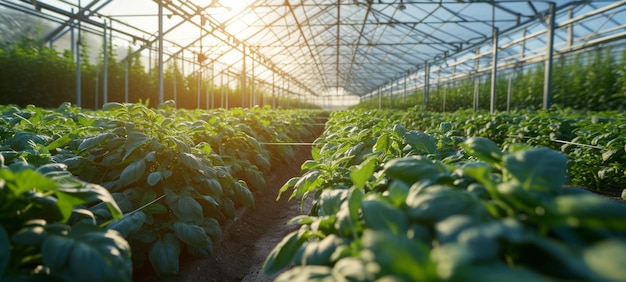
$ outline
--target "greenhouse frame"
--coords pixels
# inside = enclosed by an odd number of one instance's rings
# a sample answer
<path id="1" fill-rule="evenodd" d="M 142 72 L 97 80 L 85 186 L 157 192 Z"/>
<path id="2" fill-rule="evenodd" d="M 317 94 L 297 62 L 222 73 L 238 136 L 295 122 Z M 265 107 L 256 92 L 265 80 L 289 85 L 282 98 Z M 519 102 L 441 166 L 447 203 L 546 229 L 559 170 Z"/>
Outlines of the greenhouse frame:
<path id="1" fill-rule="evenodd" d="M 405 97 L 419 89 L 426 105 L 431 89 L 458 81 L 491 78 L 490 111 L 494 111 L 496 97 L 496 75 L 505 74 L 511 76 L 533 64 L 543 64 L 545 70 L 543 108 L 551 105 L 551 72 L 554 59 L 602 46 L 622 45 L 626 34 L 626 1 L 478 1 L 348 0 L 335 1 L 321 0 L 296 1 L 288 0 L 229 1 L 145 0 L 129 1 L 113 0 L 28 0 L 2 0 L 0 4 L 0 39 L 10 42 L 25 34 L 34 36 L 58 50 L 70 50 L 80 59 L 81 36 L 104 49 L 129 49 L 145 58 L 149 69 L 158 70 L 158 101 L 163 102 L 165 93 L 173 91 L 163 87 L 163 70 L 166 65 L 174 65 L 185 75 L 195 74 L 209 81 L 208 85 L 227 85 L 241 89 L 244 105 L 253 106 L 259 103 L 256 91 L 325 104 L 331 104 L 350 99 L 362 101 L 387 97 Z M 104 74 L 102 94 L 103 105 L 108 101 L 107 78 Z M 200 106 L 201 86 L 198 91 L 198 107 L 220 107 L 208 101 Z M 77 83 L 75 104 L 81 106 L 80 83 Z M 213 86 L 207 86 L 205 95 L 218 95 Z M 119 64 L 123 66 L 130 53 L 120 57 Z M 77 66 L 77 79 L 82 74 Z"/>

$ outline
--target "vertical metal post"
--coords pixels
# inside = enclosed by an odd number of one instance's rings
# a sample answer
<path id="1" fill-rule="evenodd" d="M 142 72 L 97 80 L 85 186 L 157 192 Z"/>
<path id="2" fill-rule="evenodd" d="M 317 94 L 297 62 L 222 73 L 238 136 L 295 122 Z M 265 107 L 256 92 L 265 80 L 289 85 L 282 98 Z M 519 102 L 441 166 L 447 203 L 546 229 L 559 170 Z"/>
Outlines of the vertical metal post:
<path id="1" fill-rule="evenodd" d="M 76 41 L 76 98 L 76 106 L 81 108 L 81 95 L 82 97 L 81 88 L 81 43 L 81 26 L 82 10 L 81 1 L 79 0 L 78 5 L 79 17 L 77 17 L 78 21 L 78 38 Z"/>
<path id="2" fill-rule="evenodd" d="M 251 61 L 251 82 L 250 104 L 250 108 L 254 107 L 257 103 L 256 98 L 256 94 L 255 83 L 256 85 L 255 76 L 255 62 L 253 58 Z"/>
<path id="3" fill-rule="evenodd" d="M 215 107 L 215 81 L 214 66 L 214 62 L 213 60 L 211 67 L 211 106 L 210 104 L 211 109 L 214 109 Z"/>
<path id="4" fill-rule="evenodd" d="M 158 100 L 159 104 L 164 103 L 164 98 L 163 69 L 163 51 L 164 47 L 163 42 L 163 6 L 162 1 L 158 1 Z"/>
<path id="5" fill-rule="evenodd" d="M 478 75 L 479 65 L 479 61 L 478 56 L 480 53 L 480 47 L 477 47 L 475 53 L 476 53 L 476 57 L 474 60 L 474 73 L 475 71 L 474 79 L 475 83 L 474 87 L 473 106 L 473 111 L 475 112 L 478 110 L 479 106 L 479 90 L 480 78 Z"/>
<path id="6" fill-rule="evenodd" d="M 276 101 L 275 84 L 275 72 L 272 72 L 272 109 L 275 109 L 276 107 Z"/>
<path id="7" fill-rule="evenodd" d="M 196 72 L 197 82 L 197 109 L 200 109 L 201 107 L 201 86 L 202 74 L 201 67 L 202 66 L 198 65 L 197 74 Z"/>
<path id="8" fill-rule="evenodd" d="M 231 77 L 229 76 L 227 76 L 227 85 L 225 99 L 225 108 L 228 109 L 229 109 L 229 101 L 230 91 Z"/>
<path id="9" fill-rule="evenodd" d="M 221 93 L 220 106 L 221 108 L 225 108 L 225 103 L 224 86 L 224 77 L 223 70 L 220 74 L 220 83 Z"/>
<path id="10" fill-rule="evenodd" d="M 290 84 L 291 84 L 289 80 L 287 80 L 287 91 L 286 108 L 290 108 L 291 104 L 290 97 L 289 97 L 292 93 L 290 88 Z"/>
<path id="11" fill-rule="evenodd" d="M 178 106 L 177 99 L 177 65 L 176 56 L 174 56 L 173 61 L 174 68 L 173 69 L 173 98 L 176 106 L 177 104 Z"/>
<path id="12" fill-rule="evenodd" d="M 553 49 L 555 22 L 555 5 L 552 1 L 549 4 L 549 12 L 547 24 L 546 54 L 544 78 L 543 108 L 543 109 L 547 109 L 550 107 L 552 96 L 552 81 Z"/>
<path id="13" fill-rule="evenodd" d="M 574 27 L 573 23 L 571 23 L 568 25 L 567 34 L 567 47 L 571 47 L 573 44 L 574 31 Z M 570 19 L 570 21 L 573 17 L 573 8 L 570 8 L 568 11 L 568 19 Z"/>
<path id="14" fill-rule="evenodd" d="M 94 105 L 94 109 L 98 109 L 99 95 L 99 85 L 100 79 L 99 81 L 100 74 L 100 70 L 97 66 L 96 68 L 95 81 L 95 90 Z"/>
<path id="15" fill-rule="evenodd" d="M 103 99 L 103 105 L 108 102 L 108 53 L 107 40 L 108 42 L 107 33 L 107 22 L 105 19 L 104 23 L 103 32 L 103 86 L 103 91 L 102 95 Z M 96 108 L 95 106 L 96 110 L 98 107 L 97 100 L 96 102 Z"/>
<path id="16" fill-rule="evenodd" d="M 512 94 L 512 76 L 509 76 L 508 80 L 507 95 L 507 107 L 506 105 L 507 112 L 510 112 L 510 106 Z"/>
<path id="17" fill-rule="evenodd" d="M 490 113 L 493 114 L 495 113 L 496 96 L 497 78 L 497 72 L 498 50 L 498 28 L 493 28 L 493 34 L 492 38 L 493 42 L 492 49 L 492 65 L 491 78 L 490 101 Z"/>
<path id="18" fill-rule="evenodd" d="M 423 111 L 426 111 L 428 102 L 430 86 L 430 63 L 426 61 L 424 64 L 424 69 L 425 77 L 424 86 L 423 105 Z"/>
<path id="19" fill-rule="evenodd" d="M 480 79 L 475 79 L 474 93 L 473 110 L 475 112 L 477 112 L 479 108 L 479 93 Z"/>
<path id="20" fill-rule="evenodd" d="M 378 92 L 378 109 L 380 110 L 382 107 L 382 91 L 380 86 L 379 85 Z"/>
<path id="21" fill-rule="evenodd" d="M 129 99 L 129 66 L 128 55 L 125 61 L 125 71 L 124 76 L 125 74 L 124 83 L 124 98 L 125 103 L 128 103 Z"/>
<path id="22" fill-rule="evenodd" d="M 72 53 L 72 54 L 76 54 L 76 47 L 74 41 L 75 43 L 74 25 L 73 20 L 72 23 L 70 26 L 70 49 Z M 74 14 L 74 10 L 72 7 L 71 12 L 71 14 Z"/>
<path id="23" fill-rule="evenodd" d="M 247 83 L 246 58 L 246 49 L 245 45 L 242 45 L 242 62 L 241 83 L 241 107 L 245 107 L 247 103 L 246 104 L 247 90 Z"/>
<path id="24" fill-rule="evenodd" d="M 448 83 L 445 83 L 445 85 L 443 89 L 443 97 L 442 112 L 445 112 L 446 110 L 446 99 L 447 89 Z"/>
<path id="25" fill-rule="evenodd" d="M 407 81 L 408 77 L 406 76 L 404 77 L 403 86 L 403 103 L 406 108 L 407 91 Z"/>

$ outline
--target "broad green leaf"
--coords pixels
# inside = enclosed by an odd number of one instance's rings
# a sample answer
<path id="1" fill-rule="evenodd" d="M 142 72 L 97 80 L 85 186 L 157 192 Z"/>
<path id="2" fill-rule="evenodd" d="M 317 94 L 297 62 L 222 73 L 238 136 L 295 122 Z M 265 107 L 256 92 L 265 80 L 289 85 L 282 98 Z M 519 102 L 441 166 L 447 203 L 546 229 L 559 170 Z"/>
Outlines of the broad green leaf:
<path id="1" fill-rule="evenodd" d="M 455 273 L 450 273 L 451 278 L 446 276 L 447 280 L 454 281 L 465 280 L 469 279 L 474 281 L 495 282 L 507 281 L 508 282 L 527 282 L 531 281 L 536 282 L 543 282 L 554 281 L 551 277 L 544 276 L 539 273 L 523 268 L 512 268 L 501 262 L 487 262 L 489 263 L 473 264 L 462 267 Z"/>
<path id="2" fill-rule="evenodd" d="M 9 189 L 13 190 L 13 194 L 17 195 L 21 195 L 26 192 L 30 191 L 34 188 L 40 191 L 54 191 L 58 189 L 59 185 L 58 183 L 32 170 L 27 169 L 14 173 L 8 170 L 3 170 L 3 172 L 6 176 L 0 174 L 1 178 L 8 179 L 4 177 L 11 177 L 14 181 L 7 181 L 6 185 Z"/>
<path id="3" fill-rule="evenodd" d="M 203 210 L 201 205 L 192 197 L 188 195 L 179 195 L 175 201 L 170 202 L 170 199 L 166 198 L 169 207 L 179 220 L 201 220 L 203 217 Z"/>
<path id="4" fill-rule="evenodd" d="M 109 211 L 115 220 L 121 218 L 122 214 L 121 210 L 116 201 L 106 188 L 99 185 L 89 183 L 82 187 L 72 188 L 61 188 L 55 193 L 58 199 L 57 203 L 64 217 L 64 222 L 70 217 L 73 207 L 86 203 L 93 203 L 99 201 L 105 203 Z"/>
<path id="5" fill-rule="evenodd" d="M 140 180 L 143 176 L 145 172 L 146 168 L 146 164 L 143 158 L 131 163 L 126 167 L 124 169 L 120 174 L 119 181 L 122 186 L 126 186 L 130 184 L 134 183 Z"/>
<path id="6" fill-rule="evenodd" d="M 317 187 L 322 180 L 320 177 L 320 170 L 313 170 L 306 173 L 301 177 L 297 181 L 294 186 L 294 190 L 292 194 L 289 199 L 298 198 L 303 196 L 304 194 L 313 190 Z"/>
<path id="7" fill-rule="evenodd" d="M 215 240 L 220 238 L 222 234 L 221 226 L 217 220 L 213 218 L 204 218 L 202 222 L 198 225 L 203 228 L 206 233 L 213 239 Z"/>
<path id="8" fill-rule="evenodd" d="M 377 152 L 381 152 L 383 153 L 387 152 L 390 146 L 391 140 L 390 135 L 387 133 L 382 133 L 377 139 L 372 151 L 375 153 Z"/>
<path id="9" fill-rule="evenodd" d="M 626 241 L 617 239 L 609 239 L 597 243 L 585 249 L 582 255 L 586 263 L 598 274 L 611 281 L 618 281 L 623 280 L 626 275 L 626 258 L 624 255 L 626 252 Z"/>
<path id="10" fill-rule="evenodd" d="M 160 171 L 156 171 L 151 173 L 150 173 L 147 178 L 147 183 L 151 186 L 155 186 L 162 178 L 163 177 Z"/>
<path id="11" fill-rule="evenodd" d="M 414 148 L 419 150 L 425 153 L 430 154 L 435 153 L 437 148 L 437 139 L 433 136 L 429 134 L 420 131 L 412 130 L 403 135 L 406 143 Z"/>
<path id="12" fill-rule="evenodd" d="M 309 241 L 304 247 L 301 264 L 304 265 L 330 265 L 332 262 L 331 257 L 335 250 L 340 246 L 348 244 L 348 241 L 334 234 L 330 234 L 323 239 L 319 241 Z"/>
<path id="13" fill-rule="evenodd" d="M 351 218 L 353 222 L 357 222 L 358 221 L 360 216 L 359 212 L 363 198 L 364 192 L 362 189 L 357 189 L 351 188 L 348 198 L 348 206 L 350 213 Z"/>
<path id="14" fill-rule="evenodd" d="M 365 187 L 366 182 L 371 178 L 374 172 L 376 165 L 377 158 L 374 156 L 368 158 L 359 165 L 353 168 L 350 173 L 350 177 L 355 186 L 361 189 Z"/>
<path id="15" fill-rule="evenodd" d="M 397 207 L 401 207 L 404 203 L 406 199 L 410 187 L 404 182 L 400 181 L 393 181 L 389 186 L 387 190 L 383 194 L 384 197 L 390 201 L 393 205 Z"/>
<path id="16" fill-rule="evenodd" d="M 303 229 L 300 229 L 289 234 L 282 239 L 267 256 L 262 268 L 264 273 L 268 275 L 274 274 L 291 264 L 298 251 L 306 239 L 307 237 L 307 231 Z"/>
<path id="17" fill-rule="evenodd" d="M 115 134 L 111 133 L 104 133 L 93 137 L 88 138 L 82 141 L 78 148 L 78 151 L 82 152 L 83 151 L 88 150 L 97 146 L 101 146 L 105 142 L 114 137 L 115 137 Z"/>
<path id="18" fill-rule="evenodd" d="M 398 159 L 394 159 L 384 164 L 384 173 L 393 179 L 405 182 L 410 185 L 422 179 L 428 179 L 435 180 L 439 178 L 441 174 L 447 172 L 445 166 L 441 163 L 420 155 L 421 156 L 411 156 Z"/>
<path id="19" fill-rule="evenodd" d="M 193 154 L 183 152 L 178 155 L 178 160 L 184 165 L 189 168 L 193 170 L 201 170 L 203 166 L 202 164 L 202 160 L 198 157 Z"/>
<path id="20" fill-rule="evenodd" d="M 487 215 L 487 211 L 482 204 L 481 201 L 467 192 L 443 186 L 435 185 L 429 187 L 422 193 L 415 193 L 410 190 L 406 200 L 408 208 L 407 213 L 410 218 L 414 220 L 419 220 L 431 222 L 438 222 L 452 215 L 459 214 L 465 214 L 478 217 Z"/>
<path id="21" fill-rule="evenodd" d="M 173 233 L 167 233 L 160 239 L 151 245 L 148 257 L 154 269 L 160 277 L 170 277 L 179 274 L 179 258 L 181 251 L 179 242 Z"/>
<path id="22" fill-rule="evenodd" d="M 116 230 L 121 234 L 121 236 L 126 238 L 130 233 L 138 230 L 142 227 L 146 220 L 146 214 L 142 211 L 136 211 L 131 214 L 123 216 L 121 219 L 111 222 L 107 227 L 107 229 L 111 229 Z"/>
<path id="23" fill-rule="evenodd" d="M 75 133 L 73 132 L 64 135 L 58 138 L 46 146 L 46 150 L 50 151 L 64 146 L 74 140 L 72 137 Z"/>
<path id="24" fill-rule="evenodd" d="M 346 198 L 348 190 L 338 189 L 326 189 L 322 191 L 322 192 L 319 198 L 319 215 L 334 215 L 339 209 L 341 204 Z"/>
<path id="25" fill-rule="evenodd" d="M 374 275 L 372 275 L 371 271 L 367 271 L 366 263 L 357 258 L 351 257 L 346 257 L 341 259 L 335 264 L 332 271 L 344 277 L 349 281 L 356 281 L 360 282 L 373 281 L 375 280 Z"/>
<path id="26" fill-rule="evenodd" d="M 512 154 L 508 154 L 503 157 L 504 168 L 521 184 L 524 189 L 538 191 L 553 192 L 555 193 L 560 191 L 563 185 L 567 182 L 566 171 L 568 158 L 563 154 L 557 151 L 546 148 L 534 148 L 526 150 L 520 151 Z"/>
<path id="27" fill-rule="evenodd" d="M 319 282 L 328 281 L 328 282 L 335 281 L 343 281 L 341 277 L 333 277 L 332 267 L 326 266 L 313 265 L 311 266 L 300 266 L 292 268 L 279 275 L 273 282 L 294 282 L 315 281 Z"/>
<path id="28" fill-rule="evenodd" d="M 114 111 L 118 109 L 125 108 L 126 108 L 124 105 L 118 102 L 107 102 L 109 103 L 105 103 L 102 107 L 102 110 L 105 111 Z"/>
<path id="29" fill-rule="evenodd" d="M 460 168 L 464 173 L 472 177 L 485 186 L 485 187 L 495 189 L 496 183 L 491 175 L 493 168 L 492 166 L 485 162 L 472 162 L 463 164 Z"/>
<path id="30" fill-rule="evenodd" d="M 375 255 L 368 258 L 380 266 L 377 276 L 393 275 L 398 277 L 402 281 L 436 281 L 436 275 L 433 266 L 429 265 L 428 255 L 428 249 L 423 245 L 418 242 L 409 239 L 405 236 L 398 236 L 387 231 L 366 229 L 363 233 L 362 242 L 364 248 L 370 251 Z"/>
<path id="31" fill-rule="evenodd" d="M 366 226 L 376 230 L 382 230 L 390 232 L 394 234 L 403 234 L 407 231 L 408 225 L 408 221 L 407 217 L 403 211 L 390 204 L 379 199 L 367 199 L 362 201 L 361 206 L 363 214 L 363 219 Z"/>
<path id="32" fill-rule="evenodd" d="M 498 146 L 492 141 L 486 138 L 482 137 L 471 137 L 460 145 L 466 150 L 468 154 L 488 163 L 493 164 L 499 164 L 501 160 L 502 156 L 502 152 Z"/>
<path id="33" fill-rule="evenodd" d="M 23 227 L 11 236 L 11 242 L 22 245 L 29 245 L 38 246 L 43 240 L 47 235 L 47 233 L 45 229 L 46 221 L 41 219 L 36 219 L 25 222 Z"/>
<path id="34" fill-rule="evenodd" d="M 626 232 L 626 205 L 616 201 L 593 194 L 576 194 L 574 195 L 561 195 L 556 198 L 554 203 L 557 214 L 561 220 L 573 227 L 577 227 L 582 226 L 595 229 L 621 230 Z"/>
<path id="35" fill-rule="evenodd" d="M 277 197 L 276 201 L 280 200 L 282 193 L 286 192 L 289 188 L 294 186 L 297 182 L 298 183 L 301 177 L 292 177 L 279 189 L 279 193 Z"/>
<path id="36" fill-rule="evenodd" d="M 42 245 L 42 260 L 45 266 L 49 267 L 52 276 L 67 281 L 89 281 L 96 277 L 103 281 L 132 281 L 132 262 L 130 256 L 130 246 L 116 231 L 110 230 L 105 231 L 92 226 L 84 230 L 79 224 L 74 226 L 69 236 L 50 235 L 46 237 Z M 80 230 L 75 233 L 74 229 Z"/>
<path id="37" fill-rule="evenodd" d="M 314 160 L 306 160 L 301 166 L 301 170 L 303 171 L 307 171 L 320 166 L 319 162 L 318 162 Z"/>
<path id="38" fill-rule="evenodd" d="M 38 167 L 35 171 L 43 175 L 44 175 L 51 172 L 58 172 L 67 171 L 67 165 L 62 163 L 49 163 Z"/>
<path id="39" fill-rule="evenodd" d="M 127 133 L 126 141 L 124 146 L 125 150 L 125 153 L 122 159 L 123 160 L 124 160 L 138 148 L 150 140 L 150 137 L 141 132 L 137 131 L 131 131 Z"/>
<path id="40" fill-rule="evenodd" d="M 178 239 L 187 244 L 194 247 L 200 248 L 204 248 L 212 246 L 212 241 L 206 233 L 204 229 L 197 225 L 178 221 L 173 223 L 172 227 Z"/>
<path id="41" fill-rule="evenodd" d="M 240 181 L 236 181 L 234 186 L 235 198 L 237 200 L 245 206 L 248 207 L 253 207 L 255 204 L 254 196 L 245 184 L 245 182 Z"/>

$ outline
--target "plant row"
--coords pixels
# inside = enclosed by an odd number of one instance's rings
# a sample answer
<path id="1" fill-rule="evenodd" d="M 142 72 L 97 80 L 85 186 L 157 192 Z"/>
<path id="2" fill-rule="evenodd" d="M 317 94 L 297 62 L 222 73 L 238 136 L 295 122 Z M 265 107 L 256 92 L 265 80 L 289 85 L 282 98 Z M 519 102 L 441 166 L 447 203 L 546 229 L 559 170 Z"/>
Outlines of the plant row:
<path id="1" fill-rule="evenodd" d="M 170 101 L 155 109 L 139 104 L 108 103 L 101 111 L 87 111 L 65 104 L 53 110 L 30 106 L 23 108 L 3 105 L 0 109 L 0 220 L 0 279 L 29 279 L 39 276 L 49 276 L 66 281 L 89 280 L 129 281 L 133 270 L 148 262 L 160 276 L 176 275 L 179 270 L 179 258 L 183 252 L 204 258 L 213 251 L 213 241 L 220 237 L 222 224 L 233 218 L 238 208 L 254 206 L 254 194 L 264 190 L 266 185 L 263 175 L 277 165 L 291 162 L 295 152 L 288 146 L 263 146 L 264 142 L 298 142 L 314 137 L 310 126 L 314 112 L 294 111 L 275 111 L 265 108 L 204 111 L 175 109 Z"/>
<path id="2" fill-rule="evenodd" d="M 63 102 L 76 100 L 76 55 L 68 50 L 61 53 L 39 41 L 23 38 L 16 42 L 0 42 L 0 94 L 0 104 L 6 105 L 11 104 L 22 106 L 34 104 L 40 107 L 55 107 Z M 178 108 L 208 108 L 213 105 L 229 108 L 242 107 L 251 107 L 251 98 L 243 95 L 241 89 L 230 89 L 224 80 L 222 85 L 213 85 L 218 78 L 202 78 L 201 73 L 182 73 L 180 68 L 173 63 L 166 66 L 163 83 L 165 100 L 176 100 Z M 150 68 L 143 65 L 141 55 L 129 49 L 125 61 L 120 62 L 119 55 L 108 49 L 107 79 L 108 101 L 122 102 L 127 101 L 134 103 L 144 101 L 151 101 L 150 107 L 158 107 L 158 65 L 155 61 Z M 95 63 L 90 61 L 90 49 L 86 40 L 81 40 L 81 77 L 80 81 L 81 91 L 81 107 L 86 108 L 99 108 L 103 105 L 104 82 L 104 71 L 103 50 L 99 54 L 99 60 Z M 254 98 L 259 106 L 274 105 L 290 108 L 320 108 L 312 104 L 278 94 L 250 88 L 245 93 L 255 93 Z M 123 96 L 126 88 L 128 92 L 128 97 Z"/>
<path id="3" fill-rule="evenodd" d="M 621 254 L 626 251 L 626 204 L 574 187 L 567 187 L 567 157 L 562 153 L 546 147 L 512 143 L 504 150 L 488 138 L 458 136 L 452 122 L 442 122 L 429 133 L 409 128 L 390 119 L 348 111 L 331 114 L 324 134 L 316 140 L 312 159 L 302 165 L 303 174 L 288 181 L 281 189 L 281 195 L 290 191 L 290 198 L 301 199 L 308 214 L 292 218 L 291 223 L 301 227 L 286 236 L 267 257 L 264 267 L 265 273 L 275 273 L 294 265 L 277 277 L 277 281 L 506 281 L 620 281 L 626 274 L 626 261 Z"/>
<path id="4" fill-rule="evenodd" d="M 552 104 L 562 107 L 569 107 L 581 110 L 623 110 L 626 106 L 626 49 L 615 50 L 608 47 L 570 56 L 562 56 L 554 61 L 552 76 Z M 522 67 L 517 67 L 512 70 L 499 71 L 496 83 L 496 91 L 495 110 L 506 111 L 508 102 L 510 109 L 542 108 L 543 101 L 544 67 L 543 63 Z M 473 109 L 476 87 L 478 83 L 478 109 L 490 109 L 490 101 L 491 77 L 487 74 L 469 76 L 465 79 L 443 83 L 431 81 L 426 110 L 437 112 L 452 112 L 462 109 Z M 398 95 L 391 98 L 388 93 L 382 93 L 383 98 L 375 97 L 359 104 L 356 108 L 378 108 L 380 103 L 385 108 L 407 109 L 415 105 L 423 105 L 423 90 L 419 90 L 406 95 Z M 508 99 L 509 90 L 511 95 Z"/>

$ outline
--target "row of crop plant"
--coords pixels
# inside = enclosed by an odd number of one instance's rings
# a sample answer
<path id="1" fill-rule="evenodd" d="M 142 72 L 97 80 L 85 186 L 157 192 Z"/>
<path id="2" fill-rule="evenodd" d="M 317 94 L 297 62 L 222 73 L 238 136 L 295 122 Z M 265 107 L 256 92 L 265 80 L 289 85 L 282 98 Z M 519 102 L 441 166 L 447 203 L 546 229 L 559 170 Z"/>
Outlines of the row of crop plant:
<path id="1" fill-rule="evenodd" d="M 53 108 L 64 102 L 76 102 L 76 66 L 72 52 L 68 51 L 61 53 L 37 41 L 24 38 L 18 42 L 0 43 L 0 94 L 0 104 L 6 105 L 11 104 L 22 106 L 32 104 L 40 107 Z M 231 89 L 227 78 L 214 78 L 219 85 L 210 84 L 211 78 L 199 78 L 197 73 L 183 75 L 180 68 L 169 63 L 164 72 L 164 100 L 176 100 L 178 107 L 190 109 L 197 108 L 232 108 L 250 105 L 249 97 L 242 98 L 240 89 Z M 130 48 L 127 62 L 120 63 L 118 55 L 114 52 L 108 53 L 108 69 L 107 102 L 132 102 L 149 101 L 152 108 L 158 105 L 158 75 L 156 64 L 147 72 L 138 53 L 132 56 Z M 81 107 L 93 109 L 102 107 L 104 89 L 103 54 L 101 53 L 97 64 L 90 63 L 88 46 L 84 43 L 81 47 Z M 255 89 L 257 106 L 272 105 L 295 108 L 319 108 L 299 99 L 280 96 L 280 92 L 271 94 Z M 124 96 L 128 87 L 128 97 Z M 253 89 L 248 89 L 246 93 L 251 93 Z"/>
<path id="2" fill-rule="evenodd" d="M 233 217 L 238 208 L 255 204 L 254 194 L 265 189 L 266 184 L 263 175 L 278 165 L 292 161 L 295 152 L 288 146 L 263 147 L 263 142 L 298 142 L 313 138 L 311 118 L 319 112 L 303 111 L 277 111 L 266 108 L 203 111 L 175 109 L 173 103 L 168 102 L 155 109 L 139 104 L 108 103 L 100 111 L 88 111 L 66 104 L 52 110 L 35 107 L 0 106 L 0 280 L 9 281 L 50 278 L 65 281 L 131 281 L 133 270 L 149 262 L 157 273 L 164 278 L 179 272 L 179 258 L 182 253 L 205 257 L 212 252 L 214 240 L 220 237 L 222 224 Z"/>
<path id="3" fill-rule="evenodd" d="M 553 67 L 552 104 L 562 107 L 569 107 L 582 110 L 623 110 L 626 106 L 626 49 L 620 52 L 616 52 L 610 48 L 596 50 L 567 57 L 563 56 L 556 59 Z M 542 108 L 543 98 L 544 64 L 536 65 L 511 71 L 501 71 L 497 79 L 496 100 L 496 109 L 500 111 L 531 108 L 538 109 Z M 490 109 L 490 90 L 491 80 L 489 75 L 482 75 L 453 82 L 431 83 L 426 110 L 438 112 L 451 112 L 461 109 L 472 109 L 474 105 L 476 82 L 478 82 L 478 109 Z M 401 95 L 391 98 L 384 92 L 380 103 L 383 108 L 394 108 L 405 109 L 418 105 L 423 105 L 423 91 L 419 90 L 405 97 Z M 379 97 L 374 97 L 354 107 L 368 109 L 379 108 Z M 511 83 L 511 98 L 507 97 L 509 93 L 509 78 Z"/>
<path id="4" fill-rule="evenodd" d="M 312 198 L 312 206 L 307 214 L 293 218 L 290 223 L 301 227 L 286 236 L 267 257 L 264 267 L 266 274 L 286 269 L 275 281 L 577 281 L 621 281 L 626 275 L 626 261 L 622 253 L 626 251 L 626 205 L 579 188 L 566 186 L 567 156 L 555 150 L 522 144 L 510 145 L 504 150 L 487 138 L 458 136 L 452 122 L 440 122 L 437 129 L 428 133 L 400 124 L 397 112 L 382 116 L 355 111 L 334 112 L 328 121 L 325 133 L 316 140 L 312 159 L 302 165 L 303 174 L 288 181 L 280 191 L 296 199 Z"/>
<path id="5" fill-rule="evenodd" d="M 461 136 L 479 136 L 488 138 L 503 148 L 517 144 L 527 144 L 533 146 L 542 146 L 561 151 L 569 158 L 567 174 L 572 184 L 590 189 L 619 192 L 626 187 L 626 118 L 623 112 L 617 111 L 579 111 L 554 107 L 549 110 L 520 110 L 509 113 L 499 112 L 492 115 L 484 111 L 474 112 L 468 110 L 445 114 L 410 111 L 400 114 L 401 123 L 410 128 L 418 128 L 427 132 L 436 131 L 441 122 L 451 122 L 454 134 Z"/>

